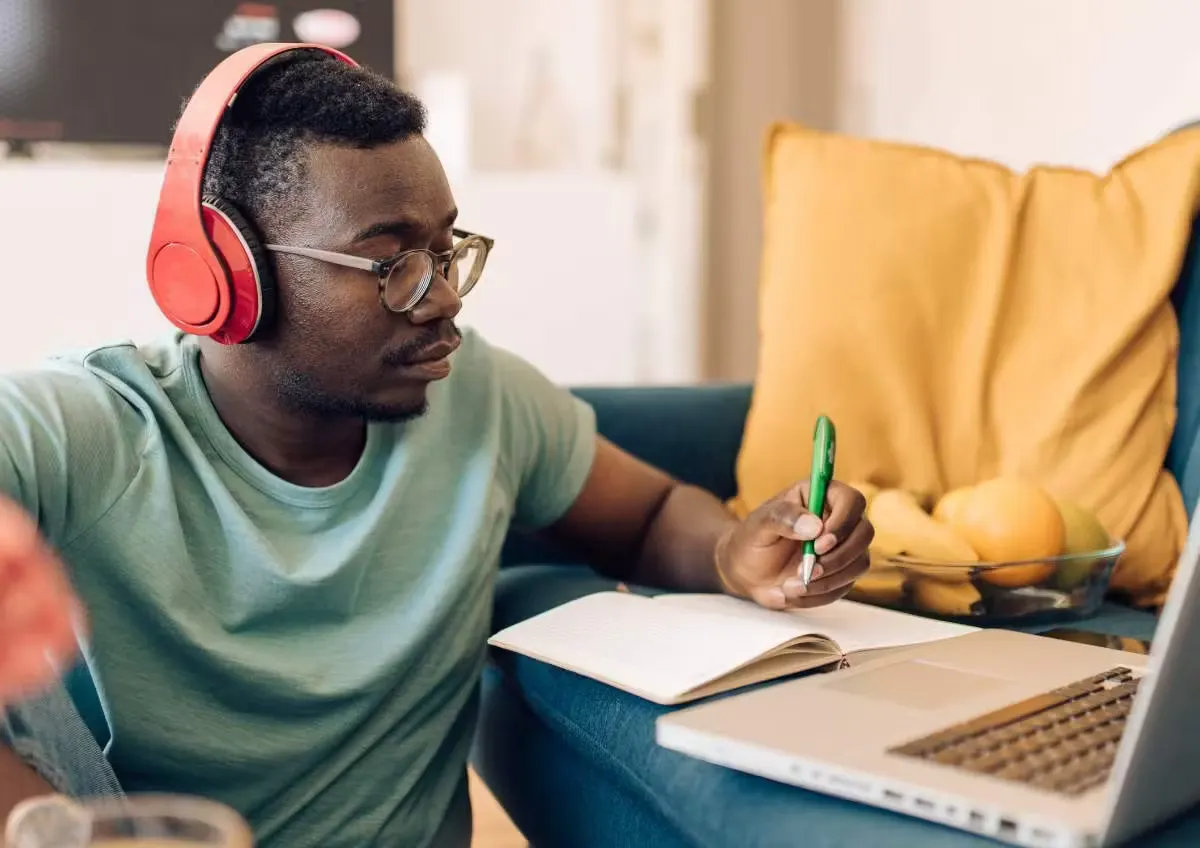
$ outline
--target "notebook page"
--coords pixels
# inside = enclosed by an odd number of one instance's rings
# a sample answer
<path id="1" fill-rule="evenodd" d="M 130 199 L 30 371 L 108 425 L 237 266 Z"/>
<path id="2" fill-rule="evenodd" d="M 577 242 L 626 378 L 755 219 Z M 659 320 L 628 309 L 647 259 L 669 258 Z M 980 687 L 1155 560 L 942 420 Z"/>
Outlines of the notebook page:
<path id="1" fill-rule="evenodd" d="M 945 622 L 843 599 L 815 609 L 780 612 L 765 609 L 751 602 L 716 594 L 657 595 L 655 603 L 690 609 L 714 616 L 724 616 L 741 623 L 771 622 L 781 629 L 791 630 L 792 638 L 819 633 L 831 640 L 845 653 L 867 650 L 914 645 L 965 634 L 974 631 L 975 627 Z"/>
<path id="2" fill-rule="evenodd" d="M 539 659 L 664 703 L 750 662 L 795 637 L 795 628 L 785 617 L 747 618 L 735 621 L 701 608 L 667 604 L 639 595 L 620 592 L 605 592 L 582 597 L 500 631 L 488 642 Z"/>

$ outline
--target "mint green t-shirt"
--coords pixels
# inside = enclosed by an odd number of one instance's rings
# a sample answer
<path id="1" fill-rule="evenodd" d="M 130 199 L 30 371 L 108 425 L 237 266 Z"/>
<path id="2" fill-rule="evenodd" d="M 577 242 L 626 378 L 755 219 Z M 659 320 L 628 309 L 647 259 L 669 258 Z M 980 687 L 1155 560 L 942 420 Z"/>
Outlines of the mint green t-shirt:
<path id="1" fill-rule="evenodd" d="M 501 545 L 511 522 L 537 529 L 559 518 L 579 493 L 591 466 L 596 434 L 592 411 L 525 362 L 466 331 L 449 378 L 430 386 L 428 414 L 409 422 L 372 424 L 359 465 L 342 483 L 306 489 L 276 478 L 243 450 L 223 426 L 203 386 L 195 338 L 177 335 L 147 346 L 112 345 L 53 360 L 44 369 L 0 378 L 0 489 L 26 506 L 64 558 L 91 616 L 88 656 L 112 725 L 110 759 L 125 789 L 196 793 L 226 802 L 246 815 L 264 848 L 467 845 L 464 779 Z"/>

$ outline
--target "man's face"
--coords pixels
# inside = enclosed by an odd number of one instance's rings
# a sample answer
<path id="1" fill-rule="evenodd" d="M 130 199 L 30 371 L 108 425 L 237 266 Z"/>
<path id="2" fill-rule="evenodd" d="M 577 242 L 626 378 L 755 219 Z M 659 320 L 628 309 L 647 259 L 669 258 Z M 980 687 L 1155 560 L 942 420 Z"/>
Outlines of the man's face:
<path id="1" fill-rule="evenodd" d="M 421 303 L 404 315 L 388 310 L 380 303 L 378 277 L 371 272 L 341 267 L 317 260 L 274 254 L 278 271 L 279 303 L 275 332 L 259 343 L 275 384 L 288 404 L 307 412 L 401 421 L 425 411 L 427 385 L 448 373 L 446 356 L 458 345 L 459 333 L 453 322 L 462 305 L 458 295 L 438 273 Z M 305 164 L 305 202 L 281 231 L 268 233 L 269 240 L 295 246 L 324 249 L 382 261 L 415 247 L 441 252 L 450 250 L 456 209 L 449 185 L 437 156 L 422 137 L 415 138 L 371 149 L 354 149 L 321 144 L 309 147 Z"/>

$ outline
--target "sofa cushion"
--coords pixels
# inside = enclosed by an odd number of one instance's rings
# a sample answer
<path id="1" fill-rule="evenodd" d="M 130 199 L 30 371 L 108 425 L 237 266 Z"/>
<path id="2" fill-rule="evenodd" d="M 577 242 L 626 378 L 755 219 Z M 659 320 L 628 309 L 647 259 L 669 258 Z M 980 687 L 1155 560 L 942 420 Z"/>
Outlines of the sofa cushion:
<path id="1" fill-rule="evenodd" d="M 1023 173 L 938 150 L 827 134 L 792 124 L 775 127 L 767 145 L 758 374 L 738 467 L 737 511 L 743 514 L 808 472 L 814 418 L 829 413 L 839 429 L 838 477 L 912 489 L 930 497 L 1001 474 L 1022 475 L 1092 509 L 1129 546 L 1114 578 L 1114 588 L 1148 604 L 1162 599 L 1186 534 L 1187 518 L 1178 486 L 1163 466 L 1175 421 L 1178 327 L 1171 301 L 1200 191 L 1200 131 L 1180 131 L 1134 154 L 1103 175 L 1043 166 Z"/>

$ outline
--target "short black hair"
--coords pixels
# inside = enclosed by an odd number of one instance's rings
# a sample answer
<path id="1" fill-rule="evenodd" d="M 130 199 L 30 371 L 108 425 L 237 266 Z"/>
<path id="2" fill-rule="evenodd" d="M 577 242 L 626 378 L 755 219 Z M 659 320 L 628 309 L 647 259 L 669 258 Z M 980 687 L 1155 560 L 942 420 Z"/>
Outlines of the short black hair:
<path id="1" fill-rule="evenodd" d="M 286 53 L 248 78 L 218 127 L 204 175 L 203 193 L 231 202 L 261 230 L 271 230 L 286 223 L 286 211 L 300 202 L 304 177 L 306 144 L 325 143 L 365 149 L 400 141 L 425 132 L 426 111 L 420 100 L 377 72 L 347 64 L 319 50 L 302 50 Z"/>

